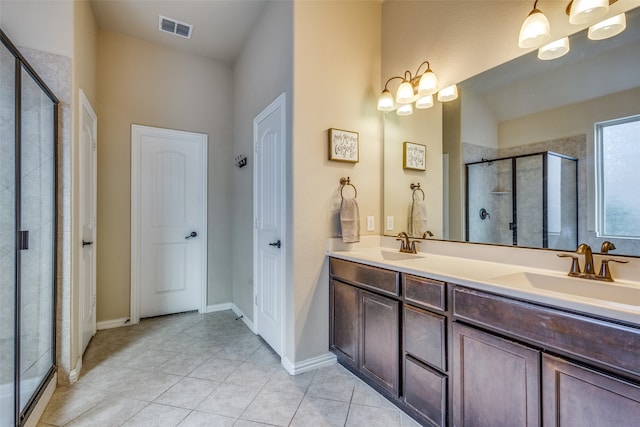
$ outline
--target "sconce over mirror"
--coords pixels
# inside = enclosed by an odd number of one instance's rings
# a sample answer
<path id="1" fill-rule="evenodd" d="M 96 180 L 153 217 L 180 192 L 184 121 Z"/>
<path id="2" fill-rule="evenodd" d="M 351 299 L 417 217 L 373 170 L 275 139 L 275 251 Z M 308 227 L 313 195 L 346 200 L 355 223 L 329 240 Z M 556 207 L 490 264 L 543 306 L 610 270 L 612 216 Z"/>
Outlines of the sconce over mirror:
<path id="1" fill-rule="evenodd" d="M 640 177 L 640 102 L 640 8 L 625 12 L 625 30 L 612 18 L 609 30 L 618 34 L 614 37 L 598 39 L 598 20 L 589 28 L 570 36 L 567 45 L 558 45 L 555 59 L 539 58 L 536 50 L 457 84 L 458 97 L 454 102 L 439 104 L 406 117 L 384 113 L 384 206 L 385 224 L 393 224 L 395 228 L 385 229 L 384 234 L 392 236 L 409 229 L 412 203 L 410 183 L 419 181 L 425 193 L 427 227 L 436 239 L 513 245 L 513 229 L 523 231 L 518 246 L 575 250 L 575 242 L 584 242 L 596 248 L 605 240 L 614 241 L 617 255 L 640 256 L 640 227 L 623 227 L 618 225 L 640 223 L 640 194 L 633 187 Z M 402 169 L 402 143 L 408 141 L 426 145 L 427 168 L 423 171 Z M 516 159 L 522 172 L 515 176 L 520 193 L 515 203 L 523 204 L 514 215 L 514 209 L 501 209 L 500 204 L 514 204 L 512 188 L 501 187 L 503 177 L 514 172 L 513 163 L 502 159 Z M 624 127 L 633 140 L 628 151 L 618 150 L 624 143 L 611 137 Z M 484 182 L 484 195 L 471 194 L 466 184 L 470 178 L 472 182 Z M 544 175 L 554 173 L 561 179 L 560 184 L 543 187 Z M 614 148 L 615 166 L 602 148 L 603 144 Z M 520 187 L 525 183 L 536 186 L 536 194 Z M 544 217 L 552 208 L 559 208 L 556 218 Z M 482 207 L 488 214 L 483 221 L 478 213 Z M 575 206 L 569 206 L 570 193 L 575 196 Z M 615 132 L 607 124 L 621 125 Z M 482 164 L 483 160 L 494 162 L 490 167 Z M 562 246 L 553 246 L 550 242 L 564 242 Z M 465 170 L 470 164 L 474 177 Z M 471 204 L 468 197 L 479 197 Z M 488 230 L 499 225 L 499 231 Z M 542 0 L 537 7 L 545 6 Z"/>

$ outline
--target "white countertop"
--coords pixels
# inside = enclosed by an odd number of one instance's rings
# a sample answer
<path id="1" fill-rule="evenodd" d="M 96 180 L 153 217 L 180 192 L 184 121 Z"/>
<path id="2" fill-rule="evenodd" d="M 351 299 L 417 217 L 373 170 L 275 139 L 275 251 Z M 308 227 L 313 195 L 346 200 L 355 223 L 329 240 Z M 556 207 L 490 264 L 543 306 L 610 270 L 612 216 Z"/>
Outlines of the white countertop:
<path id="1" fill-rule="evenodd" d="M 446 255 L 430 252 L 420 252 L 415 256 L 404 256 L 399 254 L 397 247 L 374 246 L 370 243 L 347 248 L 330 244 L 327 253 L 332 257 L 430 278 L 482 290 L 562 308 L 640 325 L 640 282 L 617 280 L 613 283 L 568 277 L 566 272 L 529 266 L 482 260 L 464 257 Z M 550 283 L 559 282 L 563 284 L 576 285 L 576 289 L 595 287 L 607 298 L 610 288 L 612 294 L 619 291 L 625 292 L 630 298 L 612 298 L 614 301 L 544 289 L 520 283 L 517 279 L 524 276 L 519 273 L 541 277 Z M 392 259 L 396 257 L 406 257 L 407 259 Z M 569 264 L 564 260 L 568 270 Z"/>

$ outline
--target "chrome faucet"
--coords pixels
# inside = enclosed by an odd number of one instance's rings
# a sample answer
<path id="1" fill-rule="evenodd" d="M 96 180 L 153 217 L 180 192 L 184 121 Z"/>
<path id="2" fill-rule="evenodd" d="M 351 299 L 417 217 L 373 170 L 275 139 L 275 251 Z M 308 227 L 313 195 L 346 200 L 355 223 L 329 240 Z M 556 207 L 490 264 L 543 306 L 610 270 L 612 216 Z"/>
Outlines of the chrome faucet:
<path id="1" fill-rule="evenodd" d="M 627 260 L 623 260 L 611 258 L 603 258 L 601 261 L 601 265 L 599 273 L 596 276 L 594 267 L 593 254 L 589 245 L 581 243 L 576 250 L 576 254 L 581 254 L 585 256 L 584 270 L 581 271 L 577 256 L 566 254 L 558 254 L 559 257 L 567 257 L 572 258 L 572 265 L 568 275 L 574 277 L 610 282 L 614 282 L 609 267 L 609 262 L 627 263 Z M 612 242 L 605 241 L 602 245 L 601 250 L 603 254 L 607 254 L 609 250 L 616 249 Z"/>
<path id="2" fill-rule="evenodd" d="M 400 232 L 395 240 L 401 241 L 400 252 L 405 253 L 417 254 L 416 245 L 416 241 L 410 241 L 408 234 L 405 232 Z"/>

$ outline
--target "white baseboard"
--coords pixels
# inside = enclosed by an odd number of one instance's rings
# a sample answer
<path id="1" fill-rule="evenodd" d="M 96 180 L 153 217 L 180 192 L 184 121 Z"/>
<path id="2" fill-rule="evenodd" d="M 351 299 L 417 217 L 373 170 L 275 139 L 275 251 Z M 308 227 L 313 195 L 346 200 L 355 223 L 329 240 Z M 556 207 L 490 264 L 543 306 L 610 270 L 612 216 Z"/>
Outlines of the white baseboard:
<path id="1" fill-rule="evenodd" d="M 312 358 L 296 363 L 294 363 L 285 357 L 282 357 L 281 362 L 282 365 L 290 375 L 296 375 L 313 370 L 335 364 L 337 360 L 336 356 L 332 353 L 325 353 L 325 354 Z"/>
<path id="2" fill-rule="evenodd" d="M 102 330 L 120 327 L 125 326 L 130 324 L 130 320 L 128 317 L 126 318 L 115 319 L 97 322 L 97 330 Z"/>
<path id="3" fill-rule="evenodd" d="M 233 308 L 233 304 L 231 303 L 221 303 L 223 304 L 208 305 L 205 312 L 208 313 L 216 312 L 221 311 L 232 310 Z"/>
<path id="4" fill-rule="evenodd" d="M 79 357 L 76 365 L 74 369 L 69 372 L 68 378 L 69 384 L 72 384 L 76 382 L 79 378 L 81 373 L 82 365 L 82 357 Z"/>

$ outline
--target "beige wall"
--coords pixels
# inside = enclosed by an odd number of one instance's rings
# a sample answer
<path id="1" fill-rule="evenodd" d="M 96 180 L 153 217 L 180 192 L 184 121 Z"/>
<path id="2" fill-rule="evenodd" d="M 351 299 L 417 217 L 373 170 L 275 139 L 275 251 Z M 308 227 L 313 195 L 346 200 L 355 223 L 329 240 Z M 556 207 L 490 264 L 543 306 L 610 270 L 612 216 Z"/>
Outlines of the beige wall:
<path id="1" fill-rule="evenodd" d="M 18 46 L 42 51 L 72 58 L 73 52 L 73 11 L 74 7 L 73 0 L 0 0 L 0 27 Z"/>
<path id="2" fill-rule="evenodd" d="M 253 168 L 254 163 L 253 146 L 253 119 L 276 98 L 283 92 L 287 93 L 286 105 L 287 111 L 287 147 L 291 147 L 292 88 L 293 74 L 292 62 L 293 46 L 292 2 L 279 1 L 269 3 L 237 60 L 234 67 L 233 101 L 234 107 L 234 156 L 243 154 L 248 156 L 248 166 L 240 169 L 234 167 L 232 188 L 233 220 L 233 303 L 253 322 Z"/>
<path id="3" fill-rule="evenodd" d="M 381 5 L 378 1 L 354 2 L 299 1 L 294 3 L 294 49 L 293 176 L 293 220 L 292 250 L 295 254 L 290 285 L 294 298 L 292 318 L 295 329 L 288 338 L 289 354 L 294 354 L 292 361 L 298 362 L 328 352 L 328 270 L 325 256 L 326 238 L 338 236 L 337 219 L 340 197 L 339 177 L 349 176 L 357 188 L 361 223 L 361 234 L 381 234 L 382 148 L 382 123 L 376 104 L 380 82 Z M 328 161 L 327 131 L 330 127 L 360 132 L 360 162 L 355 164 Z M 376 229 L 371 232 L 366 231 L 366 218 L 369 214 L 376 217 Z"/>
<path id="4" fill-rule="evenodd" d="M 70 156 L 72 168 L 71 179 L 71 288 L 70 339 L 70 355 L 71 369 L 75 367 L 81 355 L 79 350 L 80 340 L 80 309 L 79 290 L 81 279 L 80 268 L 82 257 L 82 223 L 80 219 L 80 180 L 81 162 L 79 155 L 80 132 L 79 127 L 79 90 L 82 89 L 97 115 L 99 115 L 97 108 L 97 84 L 96 80 L 97 58 L 97 42 L 98 28 L 90 4 L 88 0 L 75 0 L 73 4 L 73 53 L 71 83 L 72 88 L 71 95 L 72 99 L 71 118 L 72 140 Z"/>
<path id="5" fill-rule="evenodd" d="M 230 177 L 233 165 L 232 146 L 232 89 L 231 70 L 217 62 L 111 32 L 100 30 L 98 38 L 98 108 L 100 112 L 98 138 L 99 142 L 98 171 L 97 317 L 98 321 L 127 318 L 130 310 L 130 142 L 131 124 L 136 124 L 203 133 L 208 134 L 208 305 L 231 301 L 231 255 L 229 249 L 231 242 L 230 224 L 231 220 Z"/>

